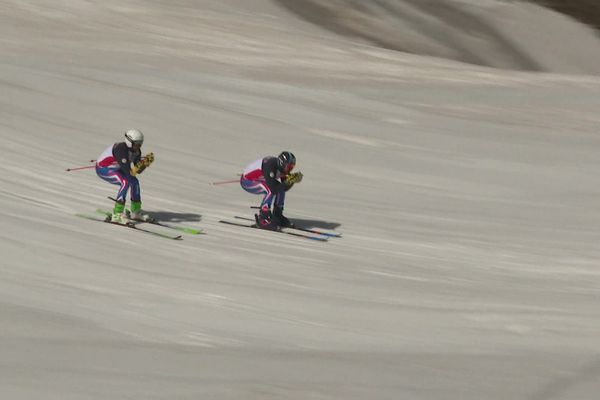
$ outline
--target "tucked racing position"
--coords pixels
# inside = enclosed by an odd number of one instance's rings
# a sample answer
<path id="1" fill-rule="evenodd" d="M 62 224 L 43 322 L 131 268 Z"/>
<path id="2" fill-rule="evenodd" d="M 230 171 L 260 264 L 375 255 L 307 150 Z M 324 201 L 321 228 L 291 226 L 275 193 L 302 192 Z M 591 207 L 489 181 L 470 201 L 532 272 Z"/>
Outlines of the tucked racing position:
<path id="1" fill-rule="evenodd" d="M 125 132 L 125 141 L 112 144 L 103 151 L 96 161 L 95 169 L 98 176 L 109 183 L 119 186 L 113 211 L 109 222 L 124 224 L 128 223 L 132 220 L 143 221 L 148 221 L 152 218 L 142 210 L 140 183 L 137 176 L 143 172 L 155 160 L 152 152 L 142 157 L 141 149 L 144 139 L 142 132 L 136 129 L 130 129 Z M 126 195 L 131 190 L 131 212 L 128 216 L 125 211 Z"/>
<path id="2" fill-rule="evenodd" d="M 250 193 L 254 194 L 263 195 L 259 212 L 255 215 L 256 223 L 259 228 L 275 230 L 281 227 L 289 227 L 293 224 L 283 214 L 286 192 L 296 183 L 300 182 L 303 177 L 301 172 L 291 173 L 296 163 L 296 158 L 290 151 L 283 151 L 278 157 L 268 156 L 259 159 L 253 162 L 246 167 L 240 179 L 240 183 L 243 189 Z"/>

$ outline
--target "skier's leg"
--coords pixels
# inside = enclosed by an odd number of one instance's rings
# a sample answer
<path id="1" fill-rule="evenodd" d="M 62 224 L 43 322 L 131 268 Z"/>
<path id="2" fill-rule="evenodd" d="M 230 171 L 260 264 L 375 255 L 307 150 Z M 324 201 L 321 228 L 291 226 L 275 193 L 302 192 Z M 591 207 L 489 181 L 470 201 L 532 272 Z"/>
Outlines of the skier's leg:
<path id="1" fill-rule="evenodd" d="M 282 227 L 288 227 L 292 226 L 292 225 L 288 218 L 283 215 L 283 213 L 286 191 L 279 193 L 275 196 L 273 210 L 273 217 L 276 223 L 277 223 Z"/>
<path id="2" fill-rule="evenodd" d="M 139 181 L 137 177 L 132 177 L 129 179 L 129 183 L 131 188 L 131 201 L 140 202 L 141 202 L 141 192 L 140 185 Z"/>
<path id="3" fill-rule="evenodd" d="M 283 209 L 284 207 L 286 192 L 284 191 L 279 193 L 275 196 L 275 206 L 280 208 Z"/>
<path id="4" fill-rule="evenodd" d="M 263 194 L 264 196 L 261 203 L 259 213 L 255 215 L 258 226 L 269 229 L 272 225 L 271 216 L 271 207 L 274 197 L 268 186 L 267 186 L 265 181 L 261 180 L 249 180 L 241 179 L 240 183 L 243 189 L 250 193 L 257 194 Z"/>
<path id="5" fill-rule="evenodd" d="M 130 178 L 131 194 L 131 211 L 130 218 L 133 220 L 147 222 L 152 222 L 156 220 L 148 214 L 142 211 L 141 193 L 139 180 L 135 177 Z"/>
<path id="6" fill-rule="evenodd" d="M 112 222 L 124 223 L 128 221 L 124 213 L 124 208 L 126 200 L 126 195 L 130 185 L 129 181 L 119 170 L 103 167 L 96 167 L 96 172 L 99 177 L 112 184 L 120 186 L 111 218 Z"/>
<path id="7" fill-rule="evenodd" d="M 97 175 L 104 180 L 112 184 L 120 186 L 119 190 L 117 194 L 117 200 L 121 202 L 125 203 L 125 198 L 127 193 L 129 189 L 130 183 L 128 179 L 117 169 L 105 168 L 97 167 L 96 170 Z"/>
<path id="8" fill-rule="evenodd" d="M 143 220 L 141 210 L 142 205 L 141 202 L 141 193 L 139 180 L 135 177 L 131 177 L 129 180 L 131 189 L 131 193 L 130 197 L 131 201 L 131 209 L 130 218 L 136 220 Z"/>
<path id="9" fill-rule="evenodd" d="M 240 183 L 242 188 L 246 191 L 253 194 L 262 194 L 266 193 L 270 191 L 267 186 L 265 181 L 261 180 L 251 180 L 241 179 Z"/>

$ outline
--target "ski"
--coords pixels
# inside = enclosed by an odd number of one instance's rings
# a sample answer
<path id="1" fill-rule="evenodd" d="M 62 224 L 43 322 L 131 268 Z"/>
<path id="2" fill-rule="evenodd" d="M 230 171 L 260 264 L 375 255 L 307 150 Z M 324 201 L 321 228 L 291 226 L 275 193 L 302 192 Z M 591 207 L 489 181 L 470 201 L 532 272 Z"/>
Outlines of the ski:
<path id="1" fill-rule="evenodd" d="M 278 230 L 274 230 L 260 229 L 254 224 L 249 225 L 249 224 L 240 223 L 229 221 L 223 220 L 219 220 L 220 223 L 237 226 L 251 228 L 255 229 L 259 229 L 263 231 L 268 231 L 278 233 L 286 234 L 307 239 L 323 242 L 327 242 L 329 238 L 325 237 L 313 236 L 306 234 L 291 231 L 282 229 Z"/>
<path id="2" fill-rule="evenodd" d="M 76 216 L 82 218 L 95 221 L 100 222 L 108 223 L 112 225 L 125 227 L 145 233 L 154 235 L 155 236 L 175 240 L 182 240 L 182 235 L 171 235 L 146 229 L 139 227 L 135 224 L 121 224 L 113 222 L 108 221 L 104 219 L 98 217 L 85 214 L 77 213 Z"/>
<path id="3" fill-rule="evenodd" d="M 326 232 L 315 229 L 305 228 L 293 226 L 289 227 L 283 229 L 292 229 L 309 233 L 317 234 L 320 235 L 335 238 L 341 238 L 343 234 L 339 233 L 336 233 Z M 250 221 L 254 221 L 254 219 L 246 217 L 239 216 L 235 216 L 234 218 L 244 220 Z"/>
<path id="4" fill-rule="evenodd" d="M 175 230 L 189 234 L 193 234 L 195 235 L 205 233 L 200 229 L 188 227 L 184 227 L 168 224 L 161 221 L 155 220 L 154 219 L 149 221 L 141 221 L 135 220 L 136 223 L 146 223 L 163 227 Z M 97 209 L 97 213 L 105 215 L 110 215 L 111 213 L 109 210 Z M 129 210 L 126 211 L 129 212 Z"/>

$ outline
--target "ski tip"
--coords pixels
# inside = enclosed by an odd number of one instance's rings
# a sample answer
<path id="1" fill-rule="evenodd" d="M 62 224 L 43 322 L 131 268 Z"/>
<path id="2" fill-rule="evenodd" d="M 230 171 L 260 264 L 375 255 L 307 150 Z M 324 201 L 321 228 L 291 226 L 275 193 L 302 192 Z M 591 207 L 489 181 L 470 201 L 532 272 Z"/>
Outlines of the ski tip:
<path id="1" fill-rule="evenodd" d="M 305 237 L 307 239 L 320 242 L 327 242 L 329 241 L 327 237 L 309 236 L 302 236 Z"/>
<path id="2" fill-rule="evenodd" d="M 319 230 L 318 234 L 329 237 L 330 238 L 342 238 L 342 234 L 340 233 L 321 232 Z"/>
<path id="3" fill-rule="evenodd" d="M 186 234 L 193 235 L 204 235 L 207 233 L 203 231 L 195 229 L 189 228 L 172 227 L 171 229 L 182 232 Z"/>

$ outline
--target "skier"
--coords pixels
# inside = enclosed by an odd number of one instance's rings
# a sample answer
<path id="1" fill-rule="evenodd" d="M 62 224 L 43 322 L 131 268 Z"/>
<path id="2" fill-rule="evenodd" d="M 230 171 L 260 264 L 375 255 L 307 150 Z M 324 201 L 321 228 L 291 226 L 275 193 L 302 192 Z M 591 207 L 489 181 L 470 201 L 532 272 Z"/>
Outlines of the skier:
<path id="1" fill-rule="evenodd" d="M 122 224 L 128 224 L 130 220 L 149 221 L 153 219 L 147 214 L 142 212 L 141 207 L 141 201 L 140 184 L 137 176 L 145 170 L 154 160 L 154 156 L 152 152 L 141 158 L 141 149 L 144 139 L 142 132 L 136 129 L 130 129 L 125 132 L 125 141 L 116 143 L 107 147 L 104 151 L 98 158 L 96 164 L 96 172 L 99 177 L 112 184 L 120 186 L 112 214 L 110 217 L 110 222 Z M 131 212 L 129 218 L 125 212 L 126 195 L 129 189 L 131 189 Z"/>
<path id="2" fill-rule="evenodd" d="M 252 194 L 264 194 L 261 204 L 259 213 L 255 215 L 256 223 L 259 228 L 275 230 L 281 227 L 288 227 L 292 226 L 291 222 L 283 214 L 284 204 L 286 192 L 296 183 L 300 182 L 303 177 L 302 172 L 291 173 L 296 163 L 296 158 L 291 152 L 283 151 L 278 157 L 268 156 L 257 160 L 248 165 L 241 176 L 240 183 L 243 189 Z"/>

